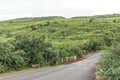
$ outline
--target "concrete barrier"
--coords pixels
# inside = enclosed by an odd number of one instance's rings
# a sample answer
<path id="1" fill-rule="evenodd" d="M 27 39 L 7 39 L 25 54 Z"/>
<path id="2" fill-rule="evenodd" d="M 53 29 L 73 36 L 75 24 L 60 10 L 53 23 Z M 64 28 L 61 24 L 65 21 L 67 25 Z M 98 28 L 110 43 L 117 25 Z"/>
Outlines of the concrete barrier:
<path id="1" fill-rule="evenodd" d="M 41 66 L 38 64 L 34 64 L 30 67 L 35 68 L 39 68 Z"/>
<path id="2" fill-rule="evenodd" d="M 65 57 L 65 63 L 68 63 L 69 61 L 69 57 Z"/>
<path id="3" fill-rule="evenodd" d="M 73 56 L 73 60 L 74 62 L 78 59 L 77 58 L 76 56 Z"/>

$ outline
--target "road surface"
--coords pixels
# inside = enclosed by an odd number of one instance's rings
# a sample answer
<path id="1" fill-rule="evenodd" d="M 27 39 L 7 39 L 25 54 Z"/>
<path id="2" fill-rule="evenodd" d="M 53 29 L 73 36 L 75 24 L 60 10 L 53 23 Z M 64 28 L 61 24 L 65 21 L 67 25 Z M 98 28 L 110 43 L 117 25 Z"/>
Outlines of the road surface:
<path id="1" fill-rule="evenodd" d="M 31 71 L 22 73 L 23 72 L 19 73 L 6 75 L 3 76 L 3 75 L 0 76 L 0 80 L 96 80 L 95 75 L 95 63 L 99 60 L 100 54 L 96 53 L 97 54 L 93 54 L 86 59 L 85 59 L 81 61 L 76 62 L 71 64 L 58 66 L 46 69 L 38 70 Z"/>

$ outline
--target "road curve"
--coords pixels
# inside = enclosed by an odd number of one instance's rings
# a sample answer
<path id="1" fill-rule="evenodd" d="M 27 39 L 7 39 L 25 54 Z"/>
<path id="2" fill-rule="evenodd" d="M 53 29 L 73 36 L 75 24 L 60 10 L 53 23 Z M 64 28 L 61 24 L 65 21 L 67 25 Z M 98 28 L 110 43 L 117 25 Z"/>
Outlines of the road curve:
<path id="1" fill-rule="evenodd" d="M 85 59 L 81 61 L 76 62 L 71 64 L 59 66 L 54 67 L 46 69 L 32 71 L 21 73 L 23 72 L 9 75 L 0 76 L 0 80 L 96 80 L 95 75 L 95 63 L 99 60 L 100 54 L 98 53 L 94 53 L 96 54 L 93 54 L 86 59 Z"/>

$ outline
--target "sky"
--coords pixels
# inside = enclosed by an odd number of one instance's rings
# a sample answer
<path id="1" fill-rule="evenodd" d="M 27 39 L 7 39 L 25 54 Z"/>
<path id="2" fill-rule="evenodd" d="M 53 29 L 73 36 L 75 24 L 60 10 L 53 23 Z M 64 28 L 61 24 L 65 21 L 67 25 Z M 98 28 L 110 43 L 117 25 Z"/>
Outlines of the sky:
<path id="1" fill-rule="evenodd" d="M 28 17 L 37 17 L 54 16 L 62 16 L 67 18 L 79 16 L 89 16 L 94 15 L 107 14 L 120 13 L 120 0 L 0 0 L 0 20 L 4 20 L 17 18 Z"/>

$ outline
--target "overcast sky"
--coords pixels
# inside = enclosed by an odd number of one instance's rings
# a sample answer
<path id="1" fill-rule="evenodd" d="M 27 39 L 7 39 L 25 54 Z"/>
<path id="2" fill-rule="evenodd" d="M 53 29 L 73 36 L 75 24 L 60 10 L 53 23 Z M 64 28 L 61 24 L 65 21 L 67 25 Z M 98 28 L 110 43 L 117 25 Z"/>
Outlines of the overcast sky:
<path id="1" fill-rule="evenodd" d="M 0 0 L 0 20 L 10 19 L 24 17 L 33 17 L 50 16 L 62 16 L 66 17 L 83 16 L 94 15 L 103 14 L 120 13 L 120 0 Z"/>

